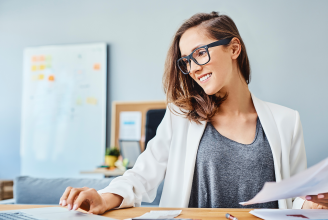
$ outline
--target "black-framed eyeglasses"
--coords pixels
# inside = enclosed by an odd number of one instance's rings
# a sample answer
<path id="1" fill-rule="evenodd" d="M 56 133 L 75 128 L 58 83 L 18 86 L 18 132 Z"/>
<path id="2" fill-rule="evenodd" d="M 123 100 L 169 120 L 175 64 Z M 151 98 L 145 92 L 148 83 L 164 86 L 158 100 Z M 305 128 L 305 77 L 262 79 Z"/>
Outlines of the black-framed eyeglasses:
<path id="1" fill-rule="evenodd" d="M 208 51 L 208 48 L 214 47 L 216 46 L 225 45 L 229 44 L 232 38 L 225 38 L 227 39 L 222 39 L 218 41 L 216 41 L 207 45 L 202 46 L 197 48 L 189 55 L 181 58 L 177 60 L 177 64 L 179 69 L 180 69 L 183 74 L 188 74 L 190 73 L 191 65 L 191 60 L 192 60 L 198 65 L 203 65 L 207 64 L 210 60 L 210 55 Z"/>

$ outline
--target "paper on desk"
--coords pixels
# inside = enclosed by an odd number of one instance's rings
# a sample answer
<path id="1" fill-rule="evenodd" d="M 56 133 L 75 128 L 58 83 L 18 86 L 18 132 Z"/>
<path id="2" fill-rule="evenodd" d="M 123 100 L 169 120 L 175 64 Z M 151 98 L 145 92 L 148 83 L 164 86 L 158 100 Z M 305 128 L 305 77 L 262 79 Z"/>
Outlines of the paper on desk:
<path id="1" fill-rule="evenodd" d="M 327 219 L 328 217 L 328 210 L 317 209 L 315 210 L 292 209 L 291 209 L 257 209 L 250 211 L 251 214 L 257 217 L 267 220 L 278 220 L 276 219 L 283 220 L 287 220 L 292 219 L 290 220 L 303 219 Z"/>
<path id="2" fill-rule="evenodd" d="M 180 214 L 182 210 L 167 210 L 165 211 L 151 211 L 139 217 L 133 218 L 136 219 L 168 219 L 176 217 L 176 216 L 180 215 Z"/>
<path id="3" fill-rule="evenodd" d="M 297 174 L 290 178 L 284 180 L 280 182 L 269 182 L 265 183 L 261 191 L 252 199 L 246 202 L 241 202 L 240 205 L 247 205 L 261 203 L 283 199 L 303 196 L 310 195 L 316 195 L 320 193 L 328 192 L 328 157 L 326 159 L 302 172 Z"/>

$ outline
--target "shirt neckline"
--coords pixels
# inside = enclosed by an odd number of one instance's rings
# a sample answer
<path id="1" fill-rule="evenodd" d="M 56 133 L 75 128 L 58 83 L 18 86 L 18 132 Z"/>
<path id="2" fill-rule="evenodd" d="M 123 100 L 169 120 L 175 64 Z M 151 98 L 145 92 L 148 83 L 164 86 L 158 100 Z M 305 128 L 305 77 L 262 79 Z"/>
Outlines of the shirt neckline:
<path id="1" fill-rule="evenodd" d="M 223 135 L 218 131 L 215 128 L 212 124 L 212 123 L 209 122 L 209 123 L 219 136 L 221 136 L 224 141 L 244 146 L 249 146 L 254 144 L 258 138 L 259 129 L 260 125 L 260 121 L 258 116 L 257 118 L 256 129 L 256 133 L 253 141 L 251 142 L 253 143 L 248 144 L 244 144 L 233 140 Z"/>

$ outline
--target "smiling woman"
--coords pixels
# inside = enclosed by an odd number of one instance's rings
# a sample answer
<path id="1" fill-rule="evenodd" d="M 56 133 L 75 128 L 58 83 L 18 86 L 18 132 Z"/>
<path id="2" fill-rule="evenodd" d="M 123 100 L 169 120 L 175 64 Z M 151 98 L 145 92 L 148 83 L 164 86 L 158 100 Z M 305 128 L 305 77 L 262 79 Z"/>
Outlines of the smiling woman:
<path id="1" fill-rule="evenodd" d="M 168 101 L 173 103 L 177 106 L 188 111 L 186 115 L 188 119 L 198 122 L 202 120 L 210 120 L 217 112 L 222 102 L 227 98 L 227 94 L 211 96 L 216 91 L 208 91 L 209 95 L 203 87 L 194 82 L 202 82 L 204 85 L 208 80 L 205 79 L 212 77 L 212 72 L 201 75 L 196 75 L 192 72 L 187 72 L 193 77 L 187 77 L 182 74 L 175 61 L 192 52 L 198 52 L 197 48 L 202 46 L 207 43 L 212 43 L 219 40 L 226 39 L 234 39 L 230 44 L 238 42 L 240 45 L 240 52 L 236 60 L 241 74 L 247 84 L 250 82 L 250 66 L 245 45 L 233 20 L 229 17 L 225 15 L 220 15 L 216 12 L 208 13 L 203 13 L 194 15 L 180 27 L 175 35 L 167 56 L 165 66 L 165 70 L 163 78 L 164 90 L 166 92 Z M 228 72 L 224 70 L 227 63 L 225 60 L 221 59 L 215 51 L 216 47 L 207 49 L 209 57 L 217 63 L 218 72 Z M 190 68 L 196 64 L 195 59 L 193 62 L 189 61 Z M 230 46 L 229 44 L 220 46 L 222 50 Z M 223 83 L 221 76 L 216 82 Z M 208 62 L 206 66 L 212 65 L 211 61 Z M 208 86 L 205 89 L 210 90 Z M 183 49 L 180 52 L 180 47 Z"/>

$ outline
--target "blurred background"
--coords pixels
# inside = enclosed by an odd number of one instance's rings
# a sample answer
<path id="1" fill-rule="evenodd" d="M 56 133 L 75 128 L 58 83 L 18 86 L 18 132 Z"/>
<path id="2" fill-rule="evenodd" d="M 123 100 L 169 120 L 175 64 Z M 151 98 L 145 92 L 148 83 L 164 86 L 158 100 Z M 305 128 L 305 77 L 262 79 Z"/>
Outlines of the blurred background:
<path id="1" fill-rule="evenodd" d="M 282 105 L 299 111 L 303 127 L 308 161 L 308 166 L 313 165 L 328 156 L 327 124 L 328 94 L 328 70 L 327 66 L 328 56 L 328 44 L 326 40 L 328 33 L 328 1 L 322 0 L 311 1 L 307 0 L 272 1 L 250 0 L 223 1 L 219 0 L 159 1 L 141 0 L 137 1 L 91 0 L 28 0 L 0 0 L 0 162 L 0 179 L 13 179 L 22 174 L 21 151 L 21 129 L 22 124 L 24 51 L 27 48 L 51 45 L 67 45 L 101 43 L 108 45 L 107 64 L 107 123 L 112 124 L 111 107 L 113 101 L 164 101 L 165 97 L 162 86 L 162 77 L 166 54 L 174 33 L 183 22 L 195 13 L 216 11 L 229 16 L 234 20 L 246 45 L 251 65 L 252 72 L 250 90 L 260 99 Z M 106 126 L 107 148 L 110 144 L 111 126 Z M 84 155 L 88 156 L 88 151 L 84 151 Z M 66 170 L 65 166 L 59 170 Z"/>

